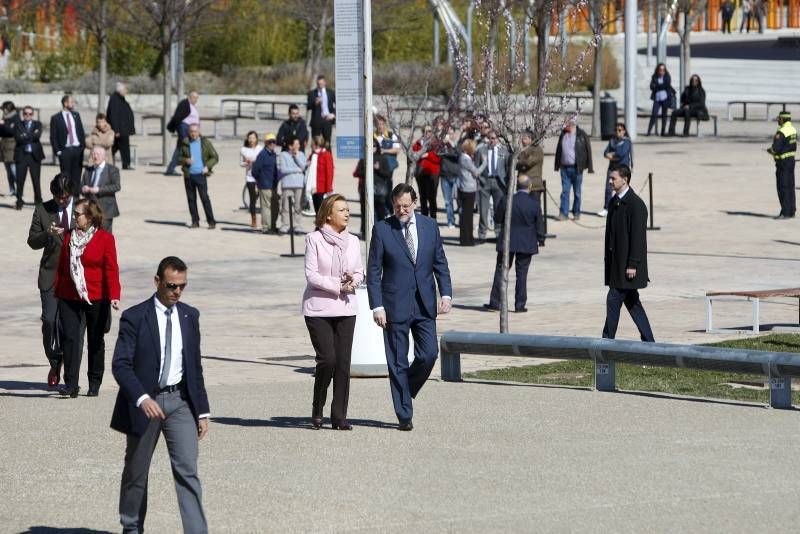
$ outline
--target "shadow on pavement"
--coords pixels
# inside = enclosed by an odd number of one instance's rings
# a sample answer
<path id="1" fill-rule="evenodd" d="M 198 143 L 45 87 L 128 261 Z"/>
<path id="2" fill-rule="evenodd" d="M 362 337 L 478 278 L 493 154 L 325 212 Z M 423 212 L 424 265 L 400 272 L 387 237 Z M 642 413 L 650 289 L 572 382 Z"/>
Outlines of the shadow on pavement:
<path id="1" fill-rule="evenodd" d="M 6 380 L 4 381 L 0 381 L 0 389 L 11 390 L 30 390 L 49 391 L 48 386 L 42 382 L 34 382 L 10 380 Z"/>
<path id="2" fill-rule="evenodd" d="M 246 363 L 262 365 L 282 366 L 292 368 L 299 373 L 310 374 L 314 372 L 314 366 L 309 367 L 279 363 L 275 363 L 274 361 L 257 361 L 219 356 L 218 356 L 203 355 L 201 358 L 238 363 Z"/>
<path id="3" fill-rule="evenodd" d="M 652 398 L 699 403 L 716 404 L 763 410 L 767 404 L 763 403 L 714 398 L 687 397 L 674 394 L 654 392 L 628 391 L 617 390 L 616 393 L 627 395 Z M 793 407 L 791 410 L 798 409 Z"/>
<path id="4" fill-rule="evenodd" d="M 492 311 L 482 305 L 471 305 L 457 304 L 453 304 L 451 308 L 457 309 L 473 311 L 488 312 Z"/>
<path id="5" fill-rule="evenodd" d="M 185 222 L 181 221 L 156 220 L 146 219 L 144 221 L 145 223 L 154 224 L 174 226 L 178 226 L 185 227 L 187 226 Z"/>
<path id="6" fill-rule="evenodd" d="M 247 427 L 267 427 L 282 428 L 311 429 L 310 421 L 310 417 L 290 417 L 275 417 L 268 419 L 247 419 L 235 417 L 211 417 L 212 422 L 227 425 Z M 365 419 L 347 419 L 355 427 L 361 426 L 365 427 L 395 429 L 398 426 L 396 424 L 373 420 Z M 326 424 L 331 424 L 326 419 Z"/>
<path id="7" fill-rule="evenodd" d="M 90 529 L 86 528 L 65 528 L 55 527 L 33 526 L 20 534 L 111 534 L 111 531 Z"/>
<path id="8" fill-rule="evenodd" d="M 728 215 L 737 216 L 745 216 L 761 218 L 765 218 L 774 219 L 775 217 L 774 215 L 768 214 L 759 213 L 747 211 L 731 211 L 723 210 L 722 212 Z"/>
<path id="9" fill-rule="evenodd" d="M 800 242 L 797 242 L 785 240 L 773 240 L 777 243 L 786 244 L 791 245 L 800 246 Z"/>

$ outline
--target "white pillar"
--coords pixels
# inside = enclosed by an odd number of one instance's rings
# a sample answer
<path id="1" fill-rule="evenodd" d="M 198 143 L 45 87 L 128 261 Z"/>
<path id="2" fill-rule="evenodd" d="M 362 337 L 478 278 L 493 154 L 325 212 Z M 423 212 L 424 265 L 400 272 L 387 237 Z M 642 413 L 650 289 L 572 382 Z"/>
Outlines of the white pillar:
<path id="1" fill-rule="evenodd" d="M 636 98 L 636 57 L 637 51 L 636 46 L 637 24 L 637 4 L 636 0 L 626 0 L 624 20 L 625 22 L 625 41 L 624 45 L 625 51 L 624 84 L 624 97 L 625 123 L 631 140 L 636 140 L 636 121 L 637 117 Z"/>

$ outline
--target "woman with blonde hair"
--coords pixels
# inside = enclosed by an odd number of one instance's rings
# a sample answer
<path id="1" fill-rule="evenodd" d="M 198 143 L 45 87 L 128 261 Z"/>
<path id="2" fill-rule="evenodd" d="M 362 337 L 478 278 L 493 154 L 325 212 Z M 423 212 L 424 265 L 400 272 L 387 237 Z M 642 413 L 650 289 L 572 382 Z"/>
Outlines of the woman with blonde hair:
<path id="1" fill-rule="evenodd" d="M 323 200 L 316 216 L 316 230 L 307 234 L 305 241 L 305 274 L 307 283 L 303 296 L 302 312 L 316 353 L 316 365 L 312 407 L 312 428 L 319 429 L 323 423 L 323 411 L 329 385 L 333 380 L 333 398 L 331 406 L 331 428 L 338 430 L 351 430 L 352 426 L 347 420 L 351 353 L 357 309 L 355 290 L 361 283 L 364 277 L 364 269 L 361 258 L 359 239 L 347 230 L 350 213 L 346 199 L 341 194 L 333 194 Z"/>

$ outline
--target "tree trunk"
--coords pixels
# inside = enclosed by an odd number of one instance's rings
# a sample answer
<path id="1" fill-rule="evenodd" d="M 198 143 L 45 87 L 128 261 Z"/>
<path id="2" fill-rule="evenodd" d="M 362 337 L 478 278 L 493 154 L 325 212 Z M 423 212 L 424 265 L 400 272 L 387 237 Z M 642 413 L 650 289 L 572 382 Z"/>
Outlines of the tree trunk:
<path id="1" fill-rule="evenodd" d="M 541 85 L 543 79 L 543 75 L 546 71 L 549 46 L 548 41 L 550 22 L 550 12 L 540 8 L 539 16 L 536 27 L 537 43 L 537 68 L 536 72 L 537 78 L 537 85 Z"/>
<path id="2" fill-rule="evenodd" d="M 105 113 L 105 103 L 107 92 L 107 74 L 108 52 L 108 40 L 107 35 L 103 35 L 99 44 L 99 79 L 98 94 L 97 113 Z"/>
<path id="3" fill-rule="evenodd" d="M 592 123 L 591 133 L 593 137 L 601 137 L 600 110 L 600 102 L 602 87 L 602 38 L 599 38 L 594 51 L 593 84 L 593 100 Z"/>
<path id="4" fill-rule="evenodd" d="M 317 31 L 317 37 L 314 49 L 314 52 L 312 68 L 312 77 L 320 74 L 322 62 L 324 58 L 325 42 L 330 16 L 327 5 L 322 16 L 320 26 Z"/>
<path id="5" fill-rule="evenodd" d="M 495 58 L 497 46 L 499 16 L 495 16 L 491 18 L 489 31 L 488 42 L 489 50 L 488 48 L 486 70 L 484 76 L 484 83 L 485 99 L 487 108 L 490 112 L 494 107 L 492 102 L 494 78 Z"/>
<path id="6" fill-rule="evenodd" d="M 315 42 L 316 29 L 309 24 L 306 24 L 306 53 L 303 73 L 309 87 L 313 89 L 313 57 L 315 46 L 314 40 Z"/>
<path id="7" fill-rule="evenodd" d="M 184 60 L 185 54 L 185 41 L 180 41 L 178 44 L 177 62 L 176 69 L 176 91 L 177 99 L 180 100 L 185 94 Z"/>
<path id="8" fill-rule="evenodd" d="M 510 228 L 512 212 L 513 200 L 517 187 L 516 175 L 514 170 L 516 167 L 516 152 L 511 152 L 509 147 L 507 147 L 512 154 L 511 173 L 507 177 L 506 209 L 503 223 L 502 262 L 502 273 L 500 291 L 501 298 L 500 319 L 500 333 L 509 333 L 508 318 L 509 311 L 508 306 L 508 284 L 510 261 Z"/>
<path id="9" fill-rule="evenodd" d="M 108 52 L 108 34 L 106 30 L 107 24 L 107 2 L 102 0 L 100 4 L 100 26 L 102 29 L 98 36 L 99 52 L 99 81 L 98 94 L 97 113 L 101 113 L 105 112 L 105 100 L 107 93 L 107 74 Z"/>
<path id="10" fill-rule="evenodd" d="M 162 58 L 163 72 L 163 81 L 162 90 L 163 96 L 162 119 L 161 123 L 162 131 L 162 159 L 164 165 L 168 165 L 171 157 L 169 142 L 171 138 L 166 128 L 166 123 L 170 114 L 171 87 L 170 80 L 169 52 L 170 48 L 169 44 L 163 47 L 165 51 Z"/>
<path id="11" fill-rule="evenodd" d="M 691 75 L 691 34 L 693 22 L 693 18 L 689 21 L 689 24 L 685 30 L 685 36 L 682 49 L 684 69 L 684 78 L 681 82 L 681 86 L 677 88 L 679 93 L 689 83 L 689 79 Z"/>

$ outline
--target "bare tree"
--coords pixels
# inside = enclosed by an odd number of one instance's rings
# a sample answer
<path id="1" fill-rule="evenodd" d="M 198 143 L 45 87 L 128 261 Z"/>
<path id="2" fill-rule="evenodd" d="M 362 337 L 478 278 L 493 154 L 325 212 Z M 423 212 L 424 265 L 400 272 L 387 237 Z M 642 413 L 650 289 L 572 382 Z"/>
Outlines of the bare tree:
<path id="1" fill-rule="evenodd" d="M 150 76 L 155 76 L 159 69 L 163 71 L 162 144 L 162 159 L 166 165 L 170 154 L 166 123 L 171 112 L 170 100 L 171 90 L 169 56 L 173 43 L 184 41 L 203 26 L 211 21 L 211 8 L 219 2 L 212 0 L 120 0 L 122 9 L 127 12 L 129 23 L 125 29 L 153 45 L 158 51 L 156 62 Z M 214 7 L 216 16 L 220 14 L 220 6 Z"/>
<path id="2" fill-rule="evenodd" d="M 678 0 L 674 3 L 675 15 L 675 19 L 674 26 L 680 40 L 680 66 L 678 91 L 682 90 L 688 82 L 691 68 L 691 35 L 692 29 L 698 17 L 702 17 L 706 8 L 707 0 Z"/>
<path id="3" fill-rule="evenodd" d="M 541 144 L 547 136 L 557 133 L 563 126 L 566 120 L 574 115 L 565 112 L 566 99 L 549 99 L 546 95 L 550 86 L 557 86 L 560 91 L 568 94 L 574 91 L 577 81 L 586 73 L 589 53 L 599 44 L 596 33 L 585 42 L 585 46 L 576 58 L 560 53 L 562 34 L 557 31 L 554 39 L 549 39 L 551 20 L 550 13 L 558 13 L 564 5 L 560 0 L 542 0 L 535 3 L 529 0 L 483 0 L 478 2 L 475 22 L 487 28 L 488 40 L 481 45 L 480 64 L 487 66 L 478 79 L 474 79 L 467 66 L 465 55 L 459 47 L 457 36 L 449 35 L 451 45 L 455 47 L 455 55 L 458 78 L 450 109 L 463 117 L 466 112 L 485 117 L 511 155 L 511 168 L 515 169 L 517 156 L 521 148 L 520 134 L 526 129 L 532 132 L 535 144 Z M 510 231 L 503 231 L 500 332 L 508 332 L 508 284 Z M 537 75 L 535 85 L 525 74 L 524 61 L 513 61 L 512 57 L 521 58 L 525 36 L 535 27 L 538 38 Z M 509 176 L 506 197 L 504 229 L 510 228 L 512 202 L 516 189 L 516 176 Z M 492 42 L 492 27 L 495 23 L 504 30 L 505 46 Z M 472 102 L 471 109 L 465 110 L 458 102 Z M 459 119 L 450 115 L 447 122 L 454 124 Z M 577 8 L 585 7 L 585 0 L 579 0 Z"/>

